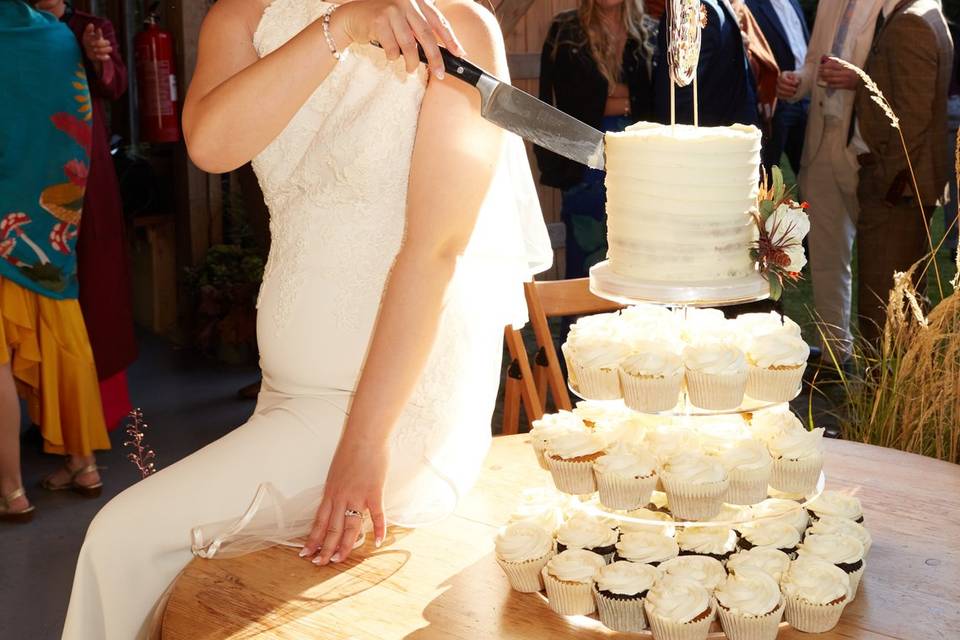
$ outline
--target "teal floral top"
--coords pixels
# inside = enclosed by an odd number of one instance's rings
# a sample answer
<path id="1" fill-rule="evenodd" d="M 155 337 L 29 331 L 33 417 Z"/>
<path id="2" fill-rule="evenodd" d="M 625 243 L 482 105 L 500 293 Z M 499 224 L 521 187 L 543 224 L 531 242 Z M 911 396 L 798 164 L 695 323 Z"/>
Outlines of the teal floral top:
<path id="1" fill-rule="evenodd" d="M 77 41 L 69 28 L 50 14 L 36 11 L 21 0 L 0 0 L 0 61 L 0 86 L 2 90 L 0 102 L 0 276 L 44 296 L 59 299 L 69 299 L 78 297 L 75 246 L 80 223 L 88 170 L 92 117 L 91 99 Z"/>

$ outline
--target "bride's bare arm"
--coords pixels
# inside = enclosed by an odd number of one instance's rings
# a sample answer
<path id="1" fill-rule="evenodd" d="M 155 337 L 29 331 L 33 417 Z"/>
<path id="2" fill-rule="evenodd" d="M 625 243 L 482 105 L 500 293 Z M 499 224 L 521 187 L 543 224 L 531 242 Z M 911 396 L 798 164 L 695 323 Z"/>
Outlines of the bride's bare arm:
<path id="1" fill-rule="evenodd" d="M 382 491 L 386 469 L 388 436 L 408 401 L 434 343 L 446 291 L 458 259 L 467 244 L 483 200 L 491 182 L 503 140 L 501 131 L 480 118 L 477 90 L 457 80 L 430 81 L 422 105 L 412 161 L 407 202 L 407 221 L 404 241 L 388 280 L 365 364 L 347 423 L 328 475 L 325 493 L 315 524 L 302 555 L 311 557 L 320 549 L 316 564 L 339 561 L 348 556 L 360 527 L 359 518 L 344 518 L 345 509 L 370 510 L 378 543 L 384 535 Z M 468 0 L 455 0 L 442 6 L 475 63 L 505 78 L 507 74 L 506 58 L 498 24 L 486 10 Z"/>
<path id="2" fill-rule="evenodd" d="M 282 132 L 290 120 L 331 71 L 336 63 L 326 42 L 320 20 L 315 21 L 288 42 L 260 60 L 254 48 L 252 38 L 267 0 L 219 0 L 210 10 L 204 21 L 199 38 L 197 66 L 185 100 L 183 116 L 184 135 L 192 159 L 201 169 L 216 173 L 230 171 L 249 161 Z M 352 42 L 380 41 L 391 60 L 404 54 L 409 71 L 419 64 L 416 48 L 417 40 L 424 46 L 435 72 L 444 68 L 437 49 L 437 39 L 450 44 L 450 49 L 459 50 L 459 45 L 442 14 L 427 0 L 354 0 L 338 8 L 331 19 L 330 28 L 338 49 L 343 50 Z"/>

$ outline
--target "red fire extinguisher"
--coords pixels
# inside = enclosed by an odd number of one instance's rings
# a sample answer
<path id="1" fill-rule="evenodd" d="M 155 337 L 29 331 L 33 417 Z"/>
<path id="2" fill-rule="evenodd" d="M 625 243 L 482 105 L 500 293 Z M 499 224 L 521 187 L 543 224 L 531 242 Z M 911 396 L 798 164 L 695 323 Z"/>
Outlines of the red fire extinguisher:
<path id="1" fill-rule="evenodd" d="M 142 31 L 136 34 L 134 42 L 137 76 L 137 94 L 139 103 L 141 138 L 148 142 L 177 142 L 180 138 L 178 107 L 178 93 L 175 64 L 173 38 L 172 34 L 159 26 L 158 3 L 153 3 Z"/>

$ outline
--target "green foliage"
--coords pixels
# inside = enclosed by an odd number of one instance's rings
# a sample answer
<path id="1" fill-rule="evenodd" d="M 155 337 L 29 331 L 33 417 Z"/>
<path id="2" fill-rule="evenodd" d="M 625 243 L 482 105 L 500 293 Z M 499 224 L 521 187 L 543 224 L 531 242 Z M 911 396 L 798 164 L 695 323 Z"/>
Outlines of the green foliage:
<path id="1" fill-rule="evenodd" d="M 189 281 L 196 290 L 206 286 L 222 288 L 234 285 L 258 285 L 262 279 L 264 267 L 264 261 L 257 250 L 236 245 L 215 245 L 210 247 L 202 263 L 196 267 L 188 270 Z"/>

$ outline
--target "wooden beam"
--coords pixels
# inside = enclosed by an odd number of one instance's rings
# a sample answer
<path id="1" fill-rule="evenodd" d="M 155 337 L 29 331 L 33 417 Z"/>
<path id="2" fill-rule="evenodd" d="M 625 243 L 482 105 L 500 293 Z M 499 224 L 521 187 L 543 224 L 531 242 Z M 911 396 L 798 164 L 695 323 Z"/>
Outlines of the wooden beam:
<path id="1" fill-rule="evenodd" d="M 540 75 L 540 53 L 508 53 L 507 57 L 511 80 L 538 79 Z"/>
<path id="2" fill-rule="evenodd" d="M 535 0 L 503 0 L 497 8 L 496 13 L 498 17 L 504 36 L 509 35 L 528 11 L 533 4 Z"/>

